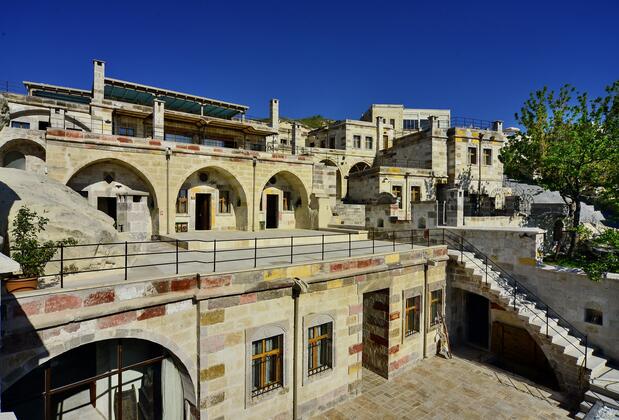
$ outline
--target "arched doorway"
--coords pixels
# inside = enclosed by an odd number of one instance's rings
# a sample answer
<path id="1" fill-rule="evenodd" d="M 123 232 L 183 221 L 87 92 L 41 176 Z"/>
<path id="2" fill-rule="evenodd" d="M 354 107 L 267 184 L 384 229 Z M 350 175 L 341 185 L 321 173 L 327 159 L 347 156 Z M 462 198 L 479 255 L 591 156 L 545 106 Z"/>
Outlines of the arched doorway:
<path id="1" fill-rule="evenodd" d="M 336 192 L 336 199 L 338 200 L 342 200 L 342 199 L 345 195 L 345 194 L 342 189 L 342 176 L 341 172 L 339 168 L 332 160 L 328 159 L 325 159 L 320 162 L 326 166 L 332 167 L 336 168 L 336 178 L 335 182 Z"/>
<path id="2" fill-rule="evenodd" d="M 88 200 L 90 205 L 105 213 L 113 219 L 118 232 L 128 232 L 144 238 L 150 238 L 151 234 L 158 232 L 158 201 L 153 186 L 141 172 L 131 165 L 116 159 L 106 159 L 90 163 L 77 171 L 68 181 L 67 185 Z"/>
<path id="3" fill-rule="evenodd" d="M 234 175 L 221 167 L 210 166 L 197 170 L 188 176 L 178 190 L 176 204 L 175 228 L 176 232 L 211 230 L 246 230 L 248 225 L 247 218 L 248 210 L 246 194 L 240 183 Z"/>
<path id="4" fill-rule="evenodd" d="M 21 139 L 15 139 L 4 144 L 0 149 L 0 165 L 3 167 L 30 171 L 40 173 L 44 173 L 46 154 L 45 149 L 39 144 L 31 140 Z"/>
<path id="5" fill-rule="evenodd" d="M 306 188 L 301 180 L 293 173 L 286 171 L 280 171 L 270 176 L 262 188 L 260 199 L 258 220 L 261 228 L 272 229 L 278 228 L 283 229 L 303 229 L 311 227 L 311 222 L 309 214 L 309 200 Z"/>
<path id="6" fill-rule="evenodd" d="M 27 374 L 2 393 L 2 411 L 12 411 L 21 419 L 95 418 L 110 419 L 175 419 L 194 418 L 196 400 L 192 382 L 186 369 L 178 359 L 161 345 L 145 340 L 127 338 L 107 340 L 86 344 L 55 357 Z"/>

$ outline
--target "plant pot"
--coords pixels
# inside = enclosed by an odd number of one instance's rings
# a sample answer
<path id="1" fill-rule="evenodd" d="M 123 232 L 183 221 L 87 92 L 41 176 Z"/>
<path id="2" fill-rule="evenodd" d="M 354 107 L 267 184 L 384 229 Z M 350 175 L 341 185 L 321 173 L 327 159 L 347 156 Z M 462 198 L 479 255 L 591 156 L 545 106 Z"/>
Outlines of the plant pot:
<path id="1" fill-rule="evenodd" d="M 38 277 L 32 277 L 30 278 L 12 278 L 4 280 L 4 285 L 7 293 L 12 293 L 28 291 L 36 290 L 38 287 Z"/>

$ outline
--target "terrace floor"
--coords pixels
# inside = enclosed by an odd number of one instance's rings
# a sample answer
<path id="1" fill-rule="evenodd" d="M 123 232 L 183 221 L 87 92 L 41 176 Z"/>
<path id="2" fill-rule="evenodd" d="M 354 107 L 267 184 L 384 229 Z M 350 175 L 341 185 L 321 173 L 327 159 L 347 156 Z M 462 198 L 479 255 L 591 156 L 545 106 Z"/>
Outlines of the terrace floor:
<path id="1" fill-rule="evenodd" d="M 375 419 L 542 419 L 568 419 L 569 412 L 559 406 L 559 402 L 555 399 L 561 395 L 536 385 L 524 379 L 507 373 L 499 369 L 459 356 L 452 358 L 433 357 L 421 361 L 389 381 L 364 368 L 363 375 L 363 390 L 361 395 L 351 400 L 338 405 L 313 419 L 352 419 L 356 420 Z"/>
<path id="2" fill-rule="evenodd" d="M 238 271 L 257 267 L 280 266 L 303 263 L 311 263 L 323 260 L 332 260 L 398 251 L 411 250 L 411 244 L 377 240 L 360 240 L 354 232 L 350 244 L 348 233 L 294 229 L 296 230 L 273 230 L 257 232 L 223 231 L 194 232 L 169 235 L 160 242 L 128 245 L 128 261 L 127 280 L 148 280 L 175 275 L 178 265 L 178 274 L 208 273 Z M 83 272 L 72 274 L 65 274 L 63 282 L 64 287 L 85 287 L 106 284 L 113 284 L 125 281 L 124 258 L 124 247 L 122 243 L 106 249 L 102 246 L 85 247 L 80 251 L 86 259 L 95 254 L 117 255 L 108 259 L 114 261 L 115 265 L 104 266 L 108 271 Z M 59 287 L 59 276 L 47 278 L 41 288 Z M 189 242 L 189 249 L 179 248 L 177 265 L 176 238 L 182 244 Z M 216 264 L 214 261 L 213 240 L 217 240 Z M 254 249 L 254 238 L 258 238 L 257 249 Z M 424 248 L 416 242 L 415 248 Z M 290 238 L 293 237 L 292 248 Z"/>

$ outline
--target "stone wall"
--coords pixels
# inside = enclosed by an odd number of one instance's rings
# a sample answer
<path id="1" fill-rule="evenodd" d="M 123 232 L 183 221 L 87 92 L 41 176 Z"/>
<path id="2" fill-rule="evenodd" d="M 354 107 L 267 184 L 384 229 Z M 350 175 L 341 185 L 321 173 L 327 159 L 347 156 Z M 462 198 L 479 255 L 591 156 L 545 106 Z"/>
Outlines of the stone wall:
<path id="1" fill-rule="evenodd" d="M 199 408 L 202 418 L 232 417 L 257 418 L 291 418 L 293 410 L 293 395 L 296 395 L 298 418 L 308 418 L 360 392 L 364 344 L 362 328 L 364 316 L 363 295 L 378 290 L 387 290 L 389 304 L 386 308 L 388 361 L 386 376 L 390 377 L 424 355 L 434 355 L 435 346 L 431 339 L 420 339 L 426 328 L 418 334 L 404 338 L 403 299 L 411 289 L 424 296 L 424 308 L 428 290 L 445 285 L 446 247 L 438 247 L 316 263 L 207 275 L 176 276 L 164 279 L 85 287 L 77 289 L 48 289 L 3 297 L 2 307 L 6 314 L 3 324 L 3 346 L 0 355 L 0 375 L 4 389 L 47 360 L 83 344 L 114 338 L 130 337 L 152 341 L 162 345 L 178 358 L 192 381 L 191 394 L 184 396 Z M 251 365 L 253 340 L 282 334 L 282 385 L 259 396 L 252 396 Z M 313 375 L 307 373 L 307 327 L 331 322 L 333 356 L 330 368 Z M 428 268 L 426 277 L 423 268 L 426 263 Z M 304 281 L 295 283 L 295 277 Z"/>

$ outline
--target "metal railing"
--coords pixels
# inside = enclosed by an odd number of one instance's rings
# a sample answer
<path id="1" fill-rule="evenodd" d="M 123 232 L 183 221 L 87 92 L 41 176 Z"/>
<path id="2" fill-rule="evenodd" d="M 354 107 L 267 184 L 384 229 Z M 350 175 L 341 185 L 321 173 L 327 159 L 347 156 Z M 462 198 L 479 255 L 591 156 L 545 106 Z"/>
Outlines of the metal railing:
<path id="1" fill-rule="evenodd" d="M 314 256 L 307 261 L 324 261 L 335 253 L 339 253 L 346 257 L 369 255 L 413 249 L 415 245 L 423 246 L 444 245 L 460 252 L 460 261 L 464 263 L 464 252 L 469 252 L 478 258 L 466 258 L 470 262 L 477 266 L 483 275 L 485 284 L 489 284 L 487 275 L 498 274 L 494 279 L 504 290 L 511 294 L 513 309 L 517 309 L 519 305 L 530 310 L 530 305 L 542 312 L 543 316 L 533 309 L 531 313 L 542 322 L 546 335 L 552 330 L 584 356 L 584 367 L 587 368 L 588 336 L 580 331 L 504 269 L 499 264 L 460 235 L 446 228 L 394 230 L 370 230 L 367 239 L 353 239 L 353 233 L 337 233 L 296 236 L 292 235 L 262 238 L 197 240 L 173 240 L 120 242 L 92 244 L 60 245 L 50 263 L 59 263 L 59 271 L 51 273 L 43 273 L 42 277 L 59 277 L 60 288 L 64 287 L 65 276 L 69 274 L 122 270 L 124 280 L 128 280 L 130 270 L 149 267 L 174 266 L 174 274 L 179 274 L 179 267 L 185 264 L 198 263 L 201 269 L 217 272 L 218 264 L 247 261 L 256 269 L 260 260 L 284 258 L 275 264 L 300 262 L 298 258 Z M 76 269 L 72 266 L 79 261 L 92 261 L 101 259 L 116 259 L 120 266 L 98 268 Z M 157 261 L 153 263 L 129 264 L 129 257 L 152 256 L 159 258 L 166 255 L 171 257 L 169 261 Z M 584 351 L 567 337 L 551 323 L 551 319 L 556 321 L 556 326 L 562 326 L 574 337 L 584 343 Z M 168 249 L 142 252 L 130 248 L 150 244 L 167 245 Z M 66 255 L 72 250 L 95 246 L 94 255 L 80 256 Z M 248 242 L 250 246 L 243 247 L 225 246 L 240 241 Z M 98 255 L 103 247 L 111 247 L 111 254 Z M 189 249 L 191 244 L 197 244 L 207 249 Z M 11 254 L 20 253 L 21 249 L 11 248 Z M 282 242 L 276 245 L 264 243 L 274 240 Z M 190 255 L 190 259 L 180 259 L 185 255 Z M 326 236 L 333 240 L 325 241 Z"/>
<path id="2" fill-rule="evenodd" d="M 441 229 L 444 234 L 443 244 L 460 252 L 460 261 L 464 262 L 464 252 L 469 252 L 474 254 L 476 258 L 466 259 L 479 268 L 484 278 L 484 283 L 488 286 L 488 274 L 494 272 L 499 274 L 494 280 L 506 291 L 510 293 L 514 310 L 518 308 L 518 298 L 521 306 L 530 309 L 526 304 L 532 304 L 534 309 L 539 309 L 543 315 L 541 315 L 534 310 L 529 311 L 538 319 L 542 321 L 542 325 L 545 329 L 545 334 L 548 338 L 550 330 L 562 338 L 579 353 L 584 356 L 584 367 L 587 368 L 588 348 L 588 335 L 580 331 L 573 325 L 526 287 L 498 264 L 491 258 L 468 241 L 464 237 L 453 232 L 448 229 Z M 557 326 L 562 326 L 569 334 L 583 343 L 584 351 L 567 337 L 550 322 L 551 318 L 556 321 Z"/>
<path id="3" fill-rule="evenodd" d="M 451 127 L 471 128 L 487 130 L 492 130 L 494 126 L 494 122 L 492 121 L 472 118 L 460 117 L 451 117 Z"/>
<path id="4" fill-rule="evenodd" d="M 24 83 L 10 81 L 6 80 L 0 80 L 0 92 L 8 92 L 20 94 L 25 94 L 28 92 L 23 84 Z"/>

